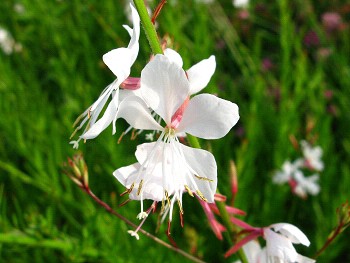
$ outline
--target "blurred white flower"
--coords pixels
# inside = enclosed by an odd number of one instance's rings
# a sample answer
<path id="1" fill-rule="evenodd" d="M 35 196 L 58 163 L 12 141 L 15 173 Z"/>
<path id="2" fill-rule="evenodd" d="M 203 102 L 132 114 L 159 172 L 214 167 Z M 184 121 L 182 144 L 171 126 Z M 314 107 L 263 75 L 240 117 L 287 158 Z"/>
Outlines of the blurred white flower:
<path id="1" fill-rule="evenodd" d="M 288 182 L 292 179 L 293 179 L 293 175 L 298 171 L 301 166 L 303 162 L 301 159 L 297 159 L 296 161 L 292 163 L 288 160 L 283 163 L 281 171 L 276 172 L 273 178 L 273 182 L 277 184 L 282 184 Z"/>
<path id="2" fill-rule="evenodd" d="M 319 178 L 319 174 L 315 174 L 311 176 L 305 177 L 302 172 L 298 171 L 296 171 L 294 175 L 294 179 L 296 183 L 294 189 L 293 187 L 293 192 L 297 195 L 302 198 L 306 198 L 307 194 L 316 195 L 320 192 L 320 187 L 317 182 Z"/>
<path id="3" fill-rule="evenodd" d="M 14 40 L 11 34 L 5 29 L 1 27 L 0 28 L 0 47 L 5 54 L 8 55 L 12 54 L 14 52 L 20 52 L 22 49 L 22 45 Z"/>
<path id="4" fill-rule="evenodd" d="M 115 177 L 128 189 L 130 199 L 141 200 L 141 211 L 138 217 L 142 218 L 147 215 L 143 210 L 143 199 L 150 199 L 157 201 L 162 201 L 163 220 L 169 211 L 169 221 L 171 221 L 174 202 L 177 202 L 182 216 L 182 193 L 187 190 L 190 195 L 196 194 L 201 199 L 213 203 L 217 182 L 217 169 L 215 159 L 211 153 L 204 150 L 191 148 L 180 143 L 177 134 L 187 133 L 205 139 L 215 139 L 223 137 L 235 125 L 239 118 L 237 105 L 209 94 L 201 94 L 190 99 L 191 86 L 184 70 L 165 55 L 156 55 L 153 60 L 146 65 L 141 74 L 141 87 L 140 92 L 143 100 L 136 96 L 126 98 L 120 105 L 118 116 L 123 118 L 133 127 L 137 129 L 154 130 L 162 132 L 157 142 L 141 144 L 137 147 L 136 156 L 138 163 L 118 169 L 114 173 Z M 149 109 L 150 108 L 163 119 L 166 125 L 162 127 L 153 117 Z"/>
<path id="5" fill-rule="evenodd" d="M 244 8 L 248 6 L 249 2 L 249 0 L 233 0 L 232 2 L 235 7 L 238 8 Z"/>
<path id="6" fill-rule="evenodd" d="M 25 10 L 24 6 L 20 3 L 16 3 L 14 6 L 14 11 L 19 14 L 23 14 L 25 11 Z"/>
<path id="7" fill-rule="evenodd" d="M 139 51 L 140 20 L 139 16 L 135 8 L 130 4 L 133 20 L 133 29 L 126 25 L 122 26 L 129 32 L 131 39 L 127 48 L 118 48 L 110 51 L 103 55 L 103 61 L 114 74 L 117 77 L 115 81 L 105 88 L 98 99 L 78 118 L 75 124 L 79 123 L 81 119 L 83 119 L 71 137 L 87 123 L 85 130 L 78 140 L 70 142 L 74 148 L 78 148 L 79 141 L 82 139 L 92 139 L 99 135 L 99 134 L 113 122 L 113 135 L 116 131 L 115 124 L 117 117 L 119 103 L 126 97 L 134 93 L 134 91 L 128 90 L 119 91 L 119 87 L 129 76 L 131 67 L 135 61 Z M 98 121 L 96 121 L 110 96 L 112 99 L 108 105 L 102 117 Z"/>
<path id="8" fill-rule="evenodd" d="M 317 171 L 321 171 L 324 169 L 324 165 L 321 159 L 323 152 L 320 146 L 312 147 L 311 146 L 309 143 L 303 140 L 304 141 L 301 141 L 302 150 L 305 160 L 305 166 L 309 168 Z"/>

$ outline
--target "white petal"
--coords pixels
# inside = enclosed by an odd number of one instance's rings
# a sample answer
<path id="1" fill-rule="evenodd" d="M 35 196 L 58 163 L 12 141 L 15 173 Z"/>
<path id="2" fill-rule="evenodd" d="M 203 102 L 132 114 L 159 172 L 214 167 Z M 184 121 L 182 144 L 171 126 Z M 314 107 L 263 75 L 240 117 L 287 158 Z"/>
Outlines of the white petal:
<path id="1" fill-rule="evenodd" d="M 139 46 L 140 26 L 140 18 L 137 11 L 131 3 L 130 4 L 131 10 L 132 10 L 133 30 L 130 42 L 129 41 L 128 49 L 132 50 L 131 51 L 131 63 L 130 68 L 135 61 L 137 57 L 139 50 Z"/>
<path id="2" fill-rule="evenodd" d="M 257 240 L 253 240 L 247 243 L 242 247 L 245 254 L 249 263 L 252 263 L 259 262 L 258 260 L 258 256 L 261 252 L 262 250 L 260 246 L 259 242 L 255 241 Z"/>
<path id="3" fill-rule="evenodd" d="M 114 171 L 113 174 L 118 181 L 124 186 L 127 188 L 130 188 L 133 182 L 133 177 L 132 177 L 140 167 L 140 163 L 136 163 L 131 165 L 123 167 L 122 167 Z"/>
<path id="4" fill-rule="evenodd" d="M 141 169 L 141 165 L 138 163 L 136 163 L 131 165 L 120 168 L 114 171 L 113 174 L 118 180 L 122 184 L 129 189 L 134 182 L 134 187 L 132 191 L 129 195 L 129 198 L 134 200 L 149 199 L 156 201 L 161 201 L 164 195 L 163 188 L 161 184 L 161 178 L 159 173 L 151 177 L 144 178 L 142 172 L 140 173 L 139 169 Z M 141 180 L 144 180 L 142 188 L 142 195 L 138 194 L 137 195 L 139 184 Z"/>
<path id="5" fill-rule="evenodd" d="M 168 58 L 170 62 L 172 62 L 176 64 L 181 68 L 183 67 L 183 61 L 180 55 L 175 50 L 168 48 L 164 50 L 164 55 Z"/>
<path id="6" fill-rule="evenodd" d="M 81 136 L 79 136 L 83 139 L 92 139 L 96 137 L 105 129 L 106 129 L 116 116 L 117 114 L 117 109 L 116 105 L 115 100 L 118 101 L 118 95 L 116 95 L 109 104 L 102 117 L 95 123 Z"/>
<path id="7" fill-rule="evenodd" d="M 283 260 L 282 262 L 295 262 L 295 261 L 297 257 L 297 253 L 290 240 L 286 237 L 281 235 L 274 232 L 270 229 L 268 228 L 264 228 L 264 237 L 266 240 L 266 245 L 268 257 L 276 257 Z"/>
<path id="8" fill-rule="evenodd" d="M 316 260 L 303 256 L 299 254 L 298 253 L 296 262 L 299 263 L 312 263 L 316 262 Z"/>
<path id="9" fill-rule="evenodd" d="M 114 49 L 103 55 L 103 61 L 114 74 L 118 79 L 119 84 L 123 82 L 130 74 L 130 69 L 133 63 L 133 53 L 130 49 L 126 48 L 117 48 L 119 49 Z"/>
<path id="10" fill-rule="evenodd" d="M 163 129 L 155 120 L 144 102 L 140 97 L 134 96 L 129 96 L 124 99 L 119 105 L 118 118 L 124 118 L 130 125 L 136 129 L 153 130 L 158 130 L 162 131 Z"/>
<path id="11" fill-rule="evenodd" d="M 185 100 L 189 94 L 189 83 L 183 70 L 175 64 L 170 62 L 168 58 L 163 55 L 156 55 L 152 61 L 148 63 L 141 73 L 141 93 L 147 105 L 155 111 L 160 116 L 164 119 L 167 124 L 170 124 L 172 116 Z"/>
<path id="12" fill-rule="evenodd" d="M 127 31 L 130 37 L 132 37 L 133 33 L 133 29 L 131 28 L 127 25 L 123 25 L 123 26 Z"/>
<path id="13" fill-rule="evenodd" d="M 194 177 L 195 182 L 200 190 L 204 196 L 208 201 L 210 203 L 214 202 L 214 195 L 216 191 L 217 185 L 217 167 L 216 162 L 214 156 L 210 152 L 200 149 L 193 148 L 186 146 L 182 144 L 179 144 L 183 153 L 188 166 L 193 170 L 197 176 L 206 178 L 212 181 L 200 179 Z M 189 182 L 190 189 L 194 187 L 192 183 Z"/>
<path id="14" fill-rule="evenodd" d="M 190 84 L 190 94 L 194 94 L 200 91 L 204 88 L 206 87 L 215 71 L 216 65 L 215 56 L 211 55 L 208 59 L 205 59 L 196 64 L 186 71 Z"/>
<path id="15" fill-rule="evenodd" d="M 221 99 L 213 95 L 207 94 L 201 94 L 192 98 L 184 112 L 183 117 L 177 129 L 180 132 L 185 132 L 204 139 L 217 139 L 226 135 L 229 131 L 237 122 L 239 118 L 238 107 L 237 105 L 229 101 Z"/>
<path id="16" fill-rule="evenodd" d="M 310 246 L 310 242 L 306 236 L 300 229 L 293 225 L 286 223 L 278 223 L 270 226 L 270 228 L 272 228 L 277 232 L 279 232 L 285 236 L 294 243 L 297 244 L 301 243 L 302 244 L 306 246 Z"/>

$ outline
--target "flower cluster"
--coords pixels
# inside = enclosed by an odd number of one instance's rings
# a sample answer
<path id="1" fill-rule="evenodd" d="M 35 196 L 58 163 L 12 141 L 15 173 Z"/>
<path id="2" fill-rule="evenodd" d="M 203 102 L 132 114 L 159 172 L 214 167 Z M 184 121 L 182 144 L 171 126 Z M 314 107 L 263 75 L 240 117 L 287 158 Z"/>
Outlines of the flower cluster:
<path id="1" fill-rule="evenodd" d="M 114 134 L 116 120 L 123 117 L 133 129 L 154 131 L 148 137 L 157 137 L 156 142 L 144 143 L 138 146 L 135 153 L 137 162 L 131 165 L 117 169 L 113 174 L 116 178 L 127 190 L 123 193 L 129 195 L 129 199 L 141 201 L 141 211 L 136 217 L 141 220 L 146 218 L 151 209 L 144 210 L 143 201 L 149 199 L 162 204 L 161 214 L 163 220 L 168 216 L 170 225 L 172 219 L 174 204 L 178 204 L 181 220 L 183 215 L 182 196 L 186 191 L 190 196 L 196 196 L 203 201 L 213 203 L 217 185 L 217 166 L 214 156 L 209 152 L 202 149 L 192 148 L 180 142 L 179 137 L 194 136 L 205 139 L 217 139 L 226 135 L 239 119 L 238 105 L 210 94 L 192 95 L 201 91 L 209 82 L 216 68 L 215 56 L 211 56 L 184 71 L 182 57 L 175 51 L 171 49 L 165 49 L 163 54 L 158 54 L 152 57 L 149 63 L 142 70 L 140 78 L 130 78 L 130 69 L 135 61 L 139 51 L 140 19 L 138 14 L 134 7 L 130 4 L 132 11 L 133 29 L 124 25 L 131 38 L 128 47 L 115 49 L 109 52 L 103 56 L 103 61 L 116 76 L 116 80 L 108 86 L 97 100 L 78 119 L 79 125 L 73 135 L 86 124 L 83 134 L 76 140 L 71 142 L 76 149 L 80 140 L 92 139 L 97 136 L 112 123 Z M 110 97 L 111 99 L 102 117 L 97 119 Z M 130 232 L 138 238 L 137 231 Z"/>
<path id="2" fill-rule="evenodd" d="M 293 163 L 288 160 L 283 163 L 281 171 L 276 172 L 273 178 L 273 182 L 277 184 L 281 184 L 288 183 L 290 186 L 293 193 L 302 198 L 306 198 L 308 194 L 312 195 L 316 195 L 320 192 L 320 187 L 317 182 L 319 179 L 319 174 L 315 173 L 309 176 L 304 176 L 304 171 L 320 172 L 324 169 L 324 165 L 321 159 L 322 155 L 322 150 L 320 146 L 312 147 L 307 141 L 301 141 L 301 145 L 303 157 L 296 159 Z"/>

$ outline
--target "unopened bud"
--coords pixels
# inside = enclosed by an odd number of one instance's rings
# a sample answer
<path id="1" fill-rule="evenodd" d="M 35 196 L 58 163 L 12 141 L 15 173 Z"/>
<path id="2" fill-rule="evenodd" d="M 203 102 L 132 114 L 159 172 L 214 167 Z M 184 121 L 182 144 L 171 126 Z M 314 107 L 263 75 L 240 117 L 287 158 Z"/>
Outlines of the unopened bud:
<path id="1" fill-rule="evenodd" d="M 64 173 L 68 175 L 72 181 L 76 183 L 79 187 L 88 186 L 88 169 L 82 154 L 78 153 L 79 154 L 74 155 L 73 159 L 69 158 L 68 159 L 68 165 L 66 164 L 65 166 Z"/>
<path id="2" fill-rule="evenodd" d="M 236 166 L 233 160 L 230 160 L 229 165 L 230 163 L 230 169 L 231 185 L 232 199 L 233 201 L 238 191 L 238 187 L 237 172 Z"/>

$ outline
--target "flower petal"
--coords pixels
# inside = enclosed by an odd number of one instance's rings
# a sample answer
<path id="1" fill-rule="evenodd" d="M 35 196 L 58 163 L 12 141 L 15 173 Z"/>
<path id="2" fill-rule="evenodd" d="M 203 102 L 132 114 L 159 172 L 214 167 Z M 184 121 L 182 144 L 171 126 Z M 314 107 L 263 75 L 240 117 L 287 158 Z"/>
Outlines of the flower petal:
<path id="1" fill-rule="evenodd" d="M 163 197 L 163 188 L 161 184 L 161 179 L 160 175 L 144 178 L 142 172 L 140 172 L 141 166 L 139 163 L 136 163 L 131 165 L 119 168 L 112 173 L 118 180 L 122 184 L 127 188 L 130 188 L 133 183 L 134 183 L 133 189 L 129 195 L 129 198 L 133 200 L 149 199 L 157 201 L 161 201 Z M 142 194 L 137 194 L 138 190 L 139 184 L 141 180 L 145 180 L 142 187 Z"/>
<path id="2" fill-rule="evenodd" d="M 153 130 L 158 130 L 162 131 L 163 129 L 155 120 L 144 102 L 140 97 L 136 96 L 127 97 L 120 103 L 117 118 L 124 118 L 130 125 L 136 129 Z"/>
<path id="3" fill-rule="evenodd" d="M 114 49 L 110 51 L 103 55 L 103 61 L 114 74 L 118 79 L 118 87 L 130 74 L 130 69 L 133 63 L 133 54 L 131 50 L 127 48 L 117 48 L 119 49 Z"/>
<path id="4" fill-rule="evenodd" d="M 267 253 L 269 257 L 276 257 L 282 260 L 282 262 L 295 262 L 295 261 L 297 257 L 297 253 L 290 240 L 286 237 L 277 233 L 276 233 L 269 228 L 264 228 L 264 238 L 266 239 L 266 243 Z"/>
<path id="5" fill-rule="evenodd" d="M 180 55 L 175 50 L 168 48 L 164 50 L 164 55 L 168 58 L 170 62 L 172 62 L 176 64 L 181 68 L 183 67 L 183 61 Z"/>
<path id="6" fill-rule="evenodd" d="M 141 86 L 140 91 L 147 105 L 151 108 L 160 116 L 164 119 L 167 124 L 171 124 L 171 117 L 182 104 L 185 100 L 189 93 L 189 83 L 182 68 L 175 64 L 170 62 L 166 56 L 157 54 L 153 60 L 148 63 L 141 73 Z"/>
<path id="7" fill-rule="evenodd" d="M 278 223 L 276 224 L 270 225 L 270 228 L 272 228 L 277 232 L 279 232 L 286 237 L 293 243 L 298 244 L 300 243 L 306 246 L 310 246 L 310 242 L 306 236 L 300 229 L 293 225 L 286 223 Z"/>
<path id="8" fill-rule="evenodd" d="M 180 146 L 187 164 L 195 174 L 195 175 L 199 177 L 194 177 L 194 181 L 203 195 L 208 201 L 210 203 L 214 203 L 214 195 L 216 191 L 217 185 L 217 167 L 215 159 L 213 155 L 209 152 L 205 150 L 193 148 L 184 145 L 179 143 Z M 187 180 L 191 190 L 196 188 L 191 181 Z M 205 179 L 198 179 L 200 178 L 207 178 Z"/>
<path id="9" fill-rule="evenodd" d="M 116 101 L 118 101 L 118 91 L 110 103 L 108 105 L 102 117 L 87 130 L 84 134 L 80 136 L 83 139 L 92 139 L 98 136 L 102 131 L 108 127 L 108 126 L 113 120 L 116 117 L 117 113 Z"/>
<path id="10" fill-rule="evenodd" d="M 186 71 L 190 84 L 190 94 L 194 94 L 197 93 L 206 87 L 215 71 L 216 65 L 216 63 L 215 56 L 211 55 L 208 59 L 205 59 L 196 64 Z"/>
<path id="11" fill-rule="evenodd" d="M 177 129 L 180 132 L 185 132 L 204 139 L 217 139 L 226 135 L 229 131 L 237 122 L 239 118 L 238 107 L 237 105 L 229 101 L 221 99 L 213 95 L 207 94 L 201 94 L 192 98 L 184 112 L 183 117 Z"/>

